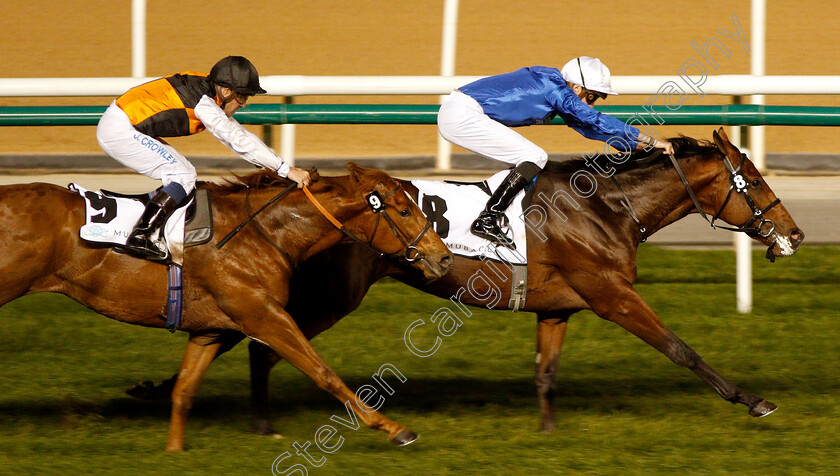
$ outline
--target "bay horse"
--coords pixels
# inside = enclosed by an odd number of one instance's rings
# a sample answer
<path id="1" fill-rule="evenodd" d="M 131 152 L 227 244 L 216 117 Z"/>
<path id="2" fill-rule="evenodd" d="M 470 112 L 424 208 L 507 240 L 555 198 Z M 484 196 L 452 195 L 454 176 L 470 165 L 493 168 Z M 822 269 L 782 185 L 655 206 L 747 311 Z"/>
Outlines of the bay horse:
<path id="1" fill-rule="evenodd" d="M 425 279 L 435 279 L 445 274 L 453 257 L 403 186 L 386 173 L 350 164 L 348 177 L 322 177 L 311 185 L 312 202 L 288 180 L 266 171 L 244 176 L 223 185 L 203 183 L 212 198 L 215 237 L 207 244 L 186 249 L 183 268 L 184 310 L 180 328 L 190 336 L 174 390 L 167 451 L 183 450 L 186 419 L 201 380 L 221 343 L 213 336 L 233 332 L 259 341 L 312 379 L 322 389 L 350 405 L 358 418 L 372 428 L 384 430 L 393 442 L 407 445 L 417 435 L 379 413 L 358 408 L 353 392 L 317 354 L 285 308 L 289 299 L 289 278 L 294 268 L 311 256 L 340 242 L 345 232 L 357 238 L 362 246 L 383 254 L 401 254 Z M 168 298 L 167 267 L 80 240 L 79 231 L 85 220 L 84 199 L 73 191 L 53 185 L 36 183 L 0 187 L 0 298 L 0 305 L 34 292 L 62 293 L 103 315 L 119 321 L 149 327 L 165 327 L 161 316 Z M 252 204 L 266 204 L 283 186 L 290 192 L 269 207 L 221 248 L 214 246 L 224 234 L 247 220 Z"/>
<path id="2" fill-rule="evenodd" d="M 528 265 L 527 298 L 523 310 L 537 313 L 537 350 L 535 372 L 541 429 L 548 432 L 554 428 L 553 398 L 556 386 L 557 363 L 570 316 L 581 310 L 591 310 L 601 318 L 614 322 L 664 354 L 676 364 L 690 369 L 726 400 L 748 406 L 750 416 L 763 417 L 776 409 L 776 405 L 732 384 L 717 373 L 698 354 L 667 328 L 633 286 L 637 276 L 636 251 L 642 241 L 657 231 L 694 212 L 712 216 L 709 222 L 723 221 L 768 247 L 768 258 L 794 255 L 804 236 L 751 161 L 733 145 L 722 128 L 713 132 L 713 143 L 684 137 L 669 139 L 676 148 L 674 163 L 663 155 L 653 160 L 616 162 L 615 158 L 601 156 L 548 164 L 531 189 L 531 206 L 547 210 L 543 224 L 528 227 L 527 261 Z M 307 339 L 317 335 L 357 308 L 371 284 L 388 275 L 421 290 L 443 298 L 455 298 L 467 305 L 488 307 L 487 295 L 494 294 L 496 302 L 507 303 L 510 297 L 511 269 L 492 261 L 456 256 L 447 275 L 431 283 L 401 265 L 382 259 L 352 243 L 341 244 L 309 259 L 292 275 L 289 309 Z M 249 343 L 253 402 L 255 411 L 254 428 L 257 433 L 272 433 L 267 414 L 269 370 L 283 357 L 256 341 Z M 584 200 L 571 192 L 570 179 L 594 162 L 605 171 L 612 169 L 618 184 L 596 173 L 597 191 Z M 128 392 L 143 399 L 165 397 L 177 380 L 177 375 L 156 387 L 147 381 Z M 220 337 L 225 343 L 221 349 L 230 348 L 245 336 L 229 334 Z M 331 290 L 334 299 L 324 301 L 311 291 L 317 286 Z M 485 278 L 470 285 L 470 279 L 480 273 Z M 409 181 L 402 183 L 416 193 Z"/>

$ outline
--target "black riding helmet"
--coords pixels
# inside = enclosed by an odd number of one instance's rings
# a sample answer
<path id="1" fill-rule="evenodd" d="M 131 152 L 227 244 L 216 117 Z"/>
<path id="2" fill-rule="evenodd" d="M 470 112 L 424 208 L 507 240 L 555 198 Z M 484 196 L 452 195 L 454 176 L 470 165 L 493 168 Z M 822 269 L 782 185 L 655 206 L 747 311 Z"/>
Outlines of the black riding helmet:
<path id="1" fill-rule="evenodd" d="M 237 93 L 252 96 L 258 94 L 264 94 L 267 92 L 259 86 L 259 76 L 255 67 L 249 60 L 241 56 L 228 56 L 217 62 L 210 71 L 209 77 L 212 82 L 220 86 L 226 87 Z"/>

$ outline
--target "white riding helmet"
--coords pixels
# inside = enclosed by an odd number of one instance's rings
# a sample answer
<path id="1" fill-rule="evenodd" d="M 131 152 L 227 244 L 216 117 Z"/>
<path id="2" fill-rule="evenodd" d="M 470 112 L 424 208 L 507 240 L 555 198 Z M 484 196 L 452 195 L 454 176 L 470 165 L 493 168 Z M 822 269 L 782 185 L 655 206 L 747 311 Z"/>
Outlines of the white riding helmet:
<path id="1" fill-rule="evenodd" d="M 561 73 L 564 79 L 569 82 L 584 87 L 585 89 L 611 95 L 619 95 L 611 88 L 611 77 L 609 69 L 602 63 L 600 59 L 586 56 L 581 56 L 570 61 L 563 66 Z"/>

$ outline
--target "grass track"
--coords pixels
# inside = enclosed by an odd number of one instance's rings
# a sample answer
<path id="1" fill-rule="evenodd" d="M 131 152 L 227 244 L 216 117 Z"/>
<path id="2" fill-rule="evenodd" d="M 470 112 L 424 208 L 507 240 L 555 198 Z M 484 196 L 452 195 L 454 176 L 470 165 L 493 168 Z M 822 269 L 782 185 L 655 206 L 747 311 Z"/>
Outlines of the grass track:
<path id="1" fill-rule="evenodd" d="M 274 424 L 287 438 L 278 440 L 251 435 L 246 346 L 241 345 L 213 364 L 197 398 L 187 433 L 188 453 L 174 455 L 163 453 L 170 408 L 166 402 L 140 402 L 125 396 L 122 391 L 142 379 L 162 380 L 176 371 L 185 342 L 183 335 L 125 325 L 101 318 L 62 296 L 36 294 L 0 308 L 3 329 L 0 339 L 0 474 L 270 474 L 273 460 L 288 450 L 293 456 L 277 466 L 280 472 L 299 462 L 313 475 L 422 474 L 718 474 L 727 472 L 759 475 L 838 474 L 840 461 L 840 248 L 804 248 L 797 256 L 771 264 L 754 254 L 754 314 L 740 317 L 734 310 L 734 253 L 729 251 L 674 251 L 645 246 L 641 251 L 638 288 L 664 322 L 727 378 L 780 405 L 779 411 L 764 419 L 749 418 L 746 408 L 725 403 L 698 379 L 623 330 L 586 312 L 572 318 L 559 368 L 555 433 L 539 433 L 533 373 L 535 322 L 532 314 L 473 310 L 474 315 L 429 358 L 416 358 L 403 345 L 402 334 L 411 321 L 428 318 L 443 302 L 388 279 L 376 285 L 359 310 L 312 343 L 353 389 L 371 381 L 370 375 L 386 362 L 395 365 L 409 379 L 403 384 L 390 380 L 397 392 L 383 406 L 384 413 L 421 434 L 420 441 L 406 448 L 393 448 L 380 431 L 338 429 L 345 442 L 333 455 L 309 448 L 315 458 L 325 458 L 317 469 L 294 453 L 293 442 L 305 443 L 333 414 L 342 415 L 343 407 L 288 365 L 279 365 L 272 375 Z"/>

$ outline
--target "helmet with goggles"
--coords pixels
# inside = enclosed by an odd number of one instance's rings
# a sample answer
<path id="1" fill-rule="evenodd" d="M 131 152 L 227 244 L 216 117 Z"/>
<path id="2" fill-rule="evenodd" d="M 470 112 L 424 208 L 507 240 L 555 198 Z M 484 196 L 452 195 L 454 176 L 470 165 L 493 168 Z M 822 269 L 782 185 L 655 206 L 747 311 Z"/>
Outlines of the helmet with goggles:
<path id="1" fill-rule="evenodd" d="M 581 56 L 570 61 L 563 66 L 561 73 L 565 81 L 582 86 L 585 90 L 601 93 L 605 95 L 618 95 L 611 87 L 611 77 L 609 69 L 597 58 L 585 56 Z"/>

